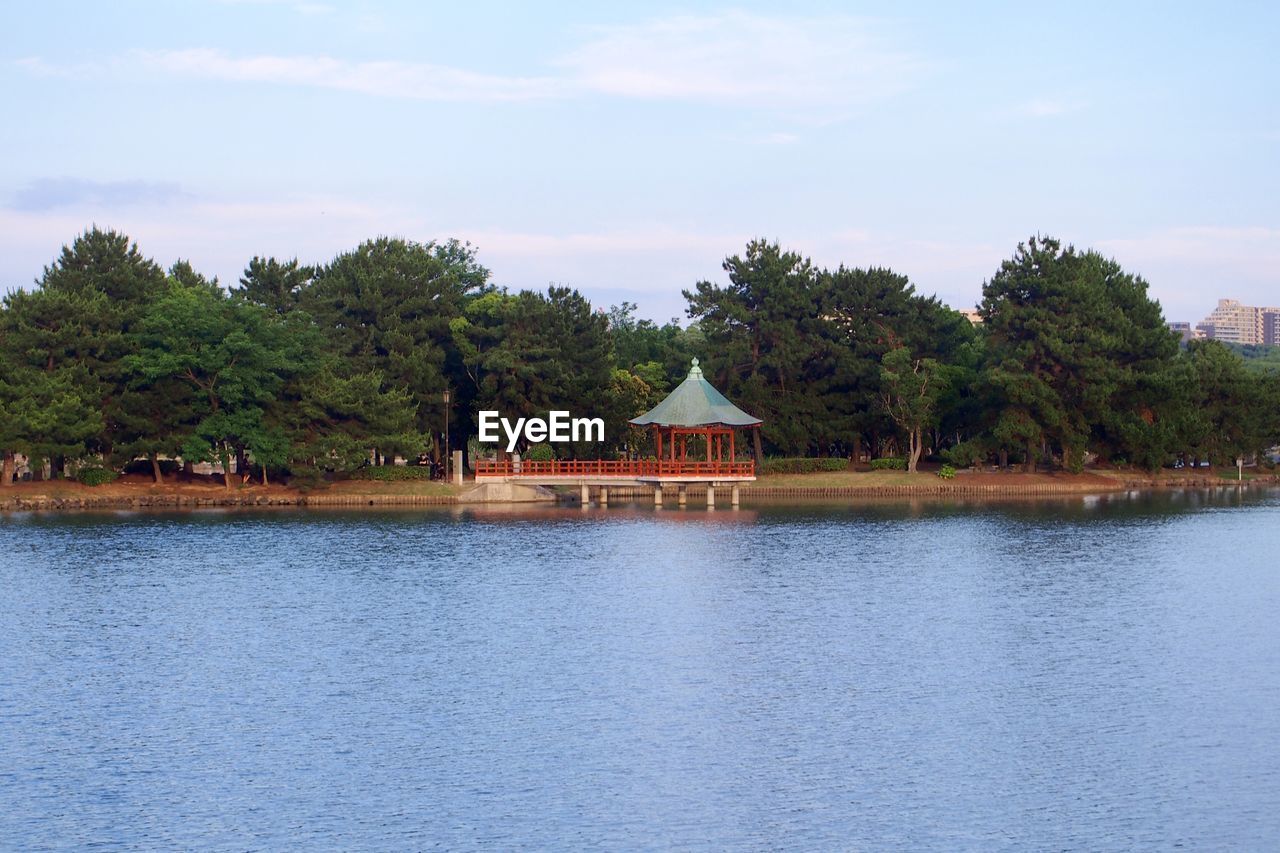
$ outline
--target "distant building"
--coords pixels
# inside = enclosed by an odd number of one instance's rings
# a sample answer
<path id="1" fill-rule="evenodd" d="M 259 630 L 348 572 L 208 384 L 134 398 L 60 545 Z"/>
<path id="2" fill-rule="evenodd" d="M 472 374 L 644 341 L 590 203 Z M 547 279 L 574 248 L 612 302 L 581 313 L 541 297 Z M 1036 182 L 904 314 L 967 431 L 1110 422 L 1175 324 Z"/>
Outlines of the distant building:
<path id="1" fill-rule="evenodd" d="M 1167 322 L 1167 327 L 1172 331 L 1180 335 L 1181 341 L 1184 344 L 1192 340 L 1204 337 L 1203 333 L 1198 329 L 1193 328 L 1190 322 L 1177 321 Z"/>
<path id="2" fill-rule="evenodd" d="M 1269 345 L 1280 345 L 1280 311 L 1272 310 L 1265 310 L 1263 320 L 1263 343 Z"/>
<path id="3" fill-rule="evenodd" d="M 1280 343 L 1280 308 L 1247 306 L 1234 299 L 1219 299 L 1217 307 L 1196 327 L 1205 337 L 1235 344 L 1251 344 Z"/>
<path id="4" fill-rule="evenodd" d="M 969 309 L 961 309 L 959 312 L 975 326 L 983 324 L 983 318 L 977 310 Z"/>

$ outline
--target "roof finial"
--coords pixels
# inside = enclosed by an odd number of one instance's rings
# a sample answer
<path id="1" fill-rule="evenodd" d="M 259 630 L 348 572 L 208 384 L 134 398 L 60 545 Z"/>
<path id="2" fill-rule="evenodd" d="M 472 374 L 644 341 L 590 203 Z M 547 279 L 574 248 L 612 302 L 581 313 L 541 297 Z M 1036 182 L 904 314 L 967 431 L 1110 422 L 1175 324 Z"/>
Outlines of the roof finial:
<path id="1" fill-rule="evenodd" d="M 696 356 L 691 359 L 691 368 L 687 378 L 693 379 L 702 377 L 702 372 L 699 366 L 699 360 Z"/>

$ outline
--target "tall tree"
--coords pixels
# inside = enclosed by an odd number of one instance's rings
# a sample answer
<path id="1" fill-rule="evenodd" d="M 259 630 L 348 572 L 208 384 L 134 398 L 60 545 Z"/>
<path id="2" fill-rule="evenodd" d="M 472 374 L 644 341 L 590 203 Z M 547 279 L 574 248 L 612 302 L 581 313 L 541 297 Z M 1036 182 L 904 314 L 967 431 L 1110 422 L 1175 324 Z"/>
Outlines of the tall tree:
<path id="1" fill-rule="evenodd" d="M 1190 410 L 1193 414 L 1184 433 L 1185 450 L 1187 458 L 1207 460 L 1218 465 L 1231 464 L 1236 458 L 1248 456 L 1264 449 L 1280 439 L 1276 426 L 1275 399 L 1272 395 L 1270 378 L 1249 371 L 1242 359 L 1220 341 L 1191 341 L 1184 356 L 1191 382 Z"/>
<path id="2" fill-rule="evenodd" d="M 730 281 L 725 287 L 704 280 L 683 293 L 689 304 L 688 315 L 696 320 L 706 337 L 708 352 L 703 360 L 706 370 L 744 409 L 764 419 L 764 437 L 784 452 L 794 454 L 806 451 L 814 428 L 824 415 L 819 402 L 808 394 L 803 375 L 815 349 L 818 298 L 816 274 L 809 260 L 762 239 L 749 242 L 744 255 L 727 257 L 722 266 Z M 759 430 L 755 432 L 758 457 L 762 452 Z"/>
<path id="3" fill-rule="evenodd" d="M 419 433 L 437 433 L 443 420 L 443 391 L 459 385 L 467 393 L 460 353 L 456 351 L 450 323 L 463 315 L 469 301 L 488 290 L 488 271 L 476 261 L 474 248 L 456 241 L 419 243 L 399 239 L 381 238 L 366 242 L 317 271 L 314 283 L 301 291 L 300 307 L 314 318 L 332 352 L 341 359 L 339 370 L 346 377 L 377 374 L 383 377 L 383 391 L 396 389 L 409 393 L 415 408 Z M 465 410 L 471 399 L 459 394 L 456 403 Z"/>
<path id="4" fill-rule="evenodd" d="M 881 371 L 882 404 L 890 417 L 907 435 L 906 465 L 909 473 L 915 473 L 922 453 L 924 432 L 935 420 L 938 400 L 945 386 L 946 378 L 937 361 L 931 358 L 913 359 L 909 348 L 902 346 L 891 350 L 883 356 Z"/>
<path id="5" fill-rule="evenodd" d="M 218 461 L 222 466 L 226 488 L 231 488 L 231 455 L 245 450 L 262 459 L 281 457 L 282 435 L 268 424 L 264 415 L 278 389 L 296 367 L 290 360 L 282 336 L 283 324 L 273 320 L 264 309 L 229 298 L 222 291 L 202 286 L 188 286 L 174 279 L 167 295 L 155 303 L 140 324 L 141 351 L 128 359 L 128 367 L 145 382 L 176 380 L 190 387 L 196 401 L 195 418 L 181 450 L 184 459 Z"/>
<path id="6" fill-rule="evenodd" d="M 289 392 L 289 405 L 280 407 L 272 422 L 280 424 L 289 440 L 289 466 L 291 470 L 312 469 L 349 472 L 368 462 L 371 447 L 413 458 L 425 448 L 425 438 L 416 430 L 414 405 L 408 392 L 396 389 L 385 390 L 382 376 L 377 373 L 343 376 L 330 365 L 300 378 L 296 389 Z"/>
<path id="7" fill-rule="evenodd" d="M 121 436 L 121 421 L 132 405 L 122 360 L 136 343 L 131 336 L 138 319 L 163 286 L 165 276 L 153 262 L 144 258 L 123 234 L 93 228 L 76 238 L 45 271 L 34 290 L 11 293 L 4 301 L 4 356 L 16 374 L 33 369 L 44 376 L 28 375 L 26 400 L 41 400 L 41 435 L 32 435 L 31 453 L 50 453 L 56 477 L 61 474 L 64 458 L 101 454 L 108 460 Z"/>
<path id="8" fill-rule="evenodd" d="M 625 301 L 620 305 L 611 306 L 608 312 L 609 333 L 612 340 L 618 367 L 631 372 L 655 390 L 665 392 L 681 382 L 687 373 L 691 358 L 705 355 L 704 339 L 696 323 L 684 329 L 675 318 L 660 326 L 652 321 L 635 317 L 637 304 Z"/>
<path id="9" fill-rule="evenodd" d="M 825 270 L 819 276 L 820 305 L 815 309 L 820 315 L 819 329 L 823 344 L 812 371 L 811 394 L 823 400 L 827 414 L 828 441 L 845 446 L 854 457 L 860 454 L 864 436 L 888 432 L 893 426 L 886 419 L 881 385 L 883 357 L 895 348 L 906 347 L 921 357 L 936 359 L 941 364 L 972 361 L 973 354 L 963 349 L 974 344 L 972 324 L 934 298 L 918 295 L 907 277 L 886 268 L 859 269 L 840 266 L 835 271 Z"/>
<path id="10" fill-rule="evenodd" d="M 988 376 L 1000 399 L 994 434 L 1000 443 L 1022 445 L 1027 469 L 1032 471 L 1043 447 L 1059 449 L 1065 466 L 1078 470 L 1091 443 L 1096 450 L 1123 446 L 1123 441 L 1146 441 L 1138 424 L 1154 417 L 1151 407 L 1157 389 L 1146 385 L 1142 378 L 1168 364 L 1176 352 L 1176 341 L 1164 326 L 1159 305 L 1147 297 L 1147 283 L 1094 252 L 1081 253 L 1050 238 L 1035 237 L 1018 247 L 1015 253 L 985 285 L 980 311 L 985 321 L 990 362 Z"/>
<path id="11" fill-rule="evenodd" d="M 266 258 L 255 256 L 250 261 L 239 281 L 240 287 L 232 291 L 233 296 L 264 308 L 278 315 L 286 315 L 298 307 L 303 291 L 310 285 L 315 272 L 312 267 L 301 265 L 296 258 L 283 262 L 277 261 L 274 257 Z"/>
<path id="12" fill-rule="evenodd" d="M 545 295 L 527 290 L 516 294 L 490 292 L 470 303 L 465 316 L 455 321 L 453 330 L 478 409 L 498 410 L 508 417 L 546 416 L 549 410 L 558 409 L 579 413 L 603 412 L 609 405 L 614 356 L 606 316 L 593 311 L 589 302 L 576 290 L 552 286 Z M 584 445 L 573 450 L 584 454 L 593 451 Z"/>
<path id="13" fill-rule="evenodd" d="M 62 460 L 84 456 L 85 445 L 102 431 L 101 411 L 95 406 L 96 401 L 82 396 L 77 373 L 70 369 L 39 370 L 23 365 L 9 364 L 0 373 L 0 446 L 4 451 L 3 467 L 0 471 L 0 485 L 11 485 L 14 477 L 14 454 L 21 453 L 31 460 L 33 468 L 39 469 L 39 460 L 50 459 L 55 477 L 61 475 Z"/>
<path id="14" fill-rule="evenodd" d="M 43 315 L 40 332 L 45 342 L 54 345 L 46 350 L 55 368 L 78 369 L 79 395 L 98 409 L 102 423 L 101 433 L 87 440 L 87 453 L 100 453 L 109 460 L 122 431 L 122 414 L 132 406 L 128 377 L 123 367 L 124 359 L 136 349 L 135 328 L 154 300 L 164 293 L 166 276 L 157 264 L 140 253 L 136 244 L 119 232 L 94 228 L 83 233 L 46 269 L 39 283 L 39 290 L 53 303 Z"/>

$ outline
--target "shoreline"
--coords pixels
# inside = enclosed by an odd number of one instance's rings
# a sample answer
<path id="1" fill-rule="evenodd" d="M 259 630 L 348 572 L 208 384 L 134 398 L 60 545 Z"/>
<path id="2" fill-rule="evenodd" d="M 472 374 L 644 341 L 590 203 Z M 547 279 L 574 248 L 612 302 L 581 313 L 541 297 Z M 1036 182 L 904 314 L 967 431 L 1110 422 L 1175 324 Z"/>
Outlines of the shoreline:
<path id="1" fill-rule="evenodd" d="M 410 484 L 345 481 L 327 489 L 304 492 L 284 486 L 245 485 L 231 490 L 207 484 L 125 482 L 93 487 L 70 481 L 24 483 L 0 489 L 0 513 L 49 511 L 232 508 L 369 508 L 500 504 L 514 501 L 486 500 L 467 495 L 474 483 L 458 487 L 437 483 Z M 1126 470 L 1078 474 L 964 473 L 945 481 L 924 473 L 913 477 L 897 472 L 884 476 L 862 473 L 769 476 L 740 488 L 743 502 L 764 502 L 946 498 L 1005 500 L 1022 497 L 1044 497 L 1187 489 L 1272 487 L 1280 484 L 1280 475 L 1268 472 L 1239 482 L 1211 475 L 1185 476 L 1144 476 Z M 653 499 L 652 487 L 609 486 L 610 500 L 627 502 Z M 578 504 L 576 489 L 532 502 Z M 687 498 L 701 502 L 705 499 L 705 486 L 689 484 Z"/>

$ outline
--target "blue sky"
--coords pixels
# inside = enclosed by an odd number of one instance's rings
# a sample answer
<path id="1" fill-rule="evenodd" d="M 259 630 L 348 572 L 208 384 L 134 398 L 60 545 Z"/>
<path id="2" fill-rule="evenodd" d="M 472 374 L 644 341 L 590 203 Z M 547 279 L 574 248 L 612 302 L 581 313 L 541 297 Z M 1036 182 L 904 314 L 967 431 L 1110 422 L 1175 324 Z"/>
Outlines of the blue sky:
<path id="1" fill-rule="evenodd" d="M 164 265 L 180 256 L 230 284 L 255 253 L 322 262 L 376 234 L 472 241 L 499 284 L 514 288 L 572 284 L 603 306 L 629 299 L 656 320 L 684 314 L 680 290 L 703 278 L 724 280 L 719 263 L 756 235 L 776 239 L 826 265 L 889 265 L 957 308 L 976 303 L 983 280 L 1030 234 L 1042 233 L 1101 250 L 1147 278 L 1170 319 L 1199 320 L 1221 295 L 1259 304 L 1280 304 L 1280 65 L 1273 57 L 1280 12 L 1270 4 L 1077 3 L 1070 6 L 975 4 L 744 3 L 546 4 L 204 0 L 92 4 L 50 1 L 9 7 L 0 54 L 0 290 L 29 285 L 62 246 L 91 223 L 123 230 Z"/>

